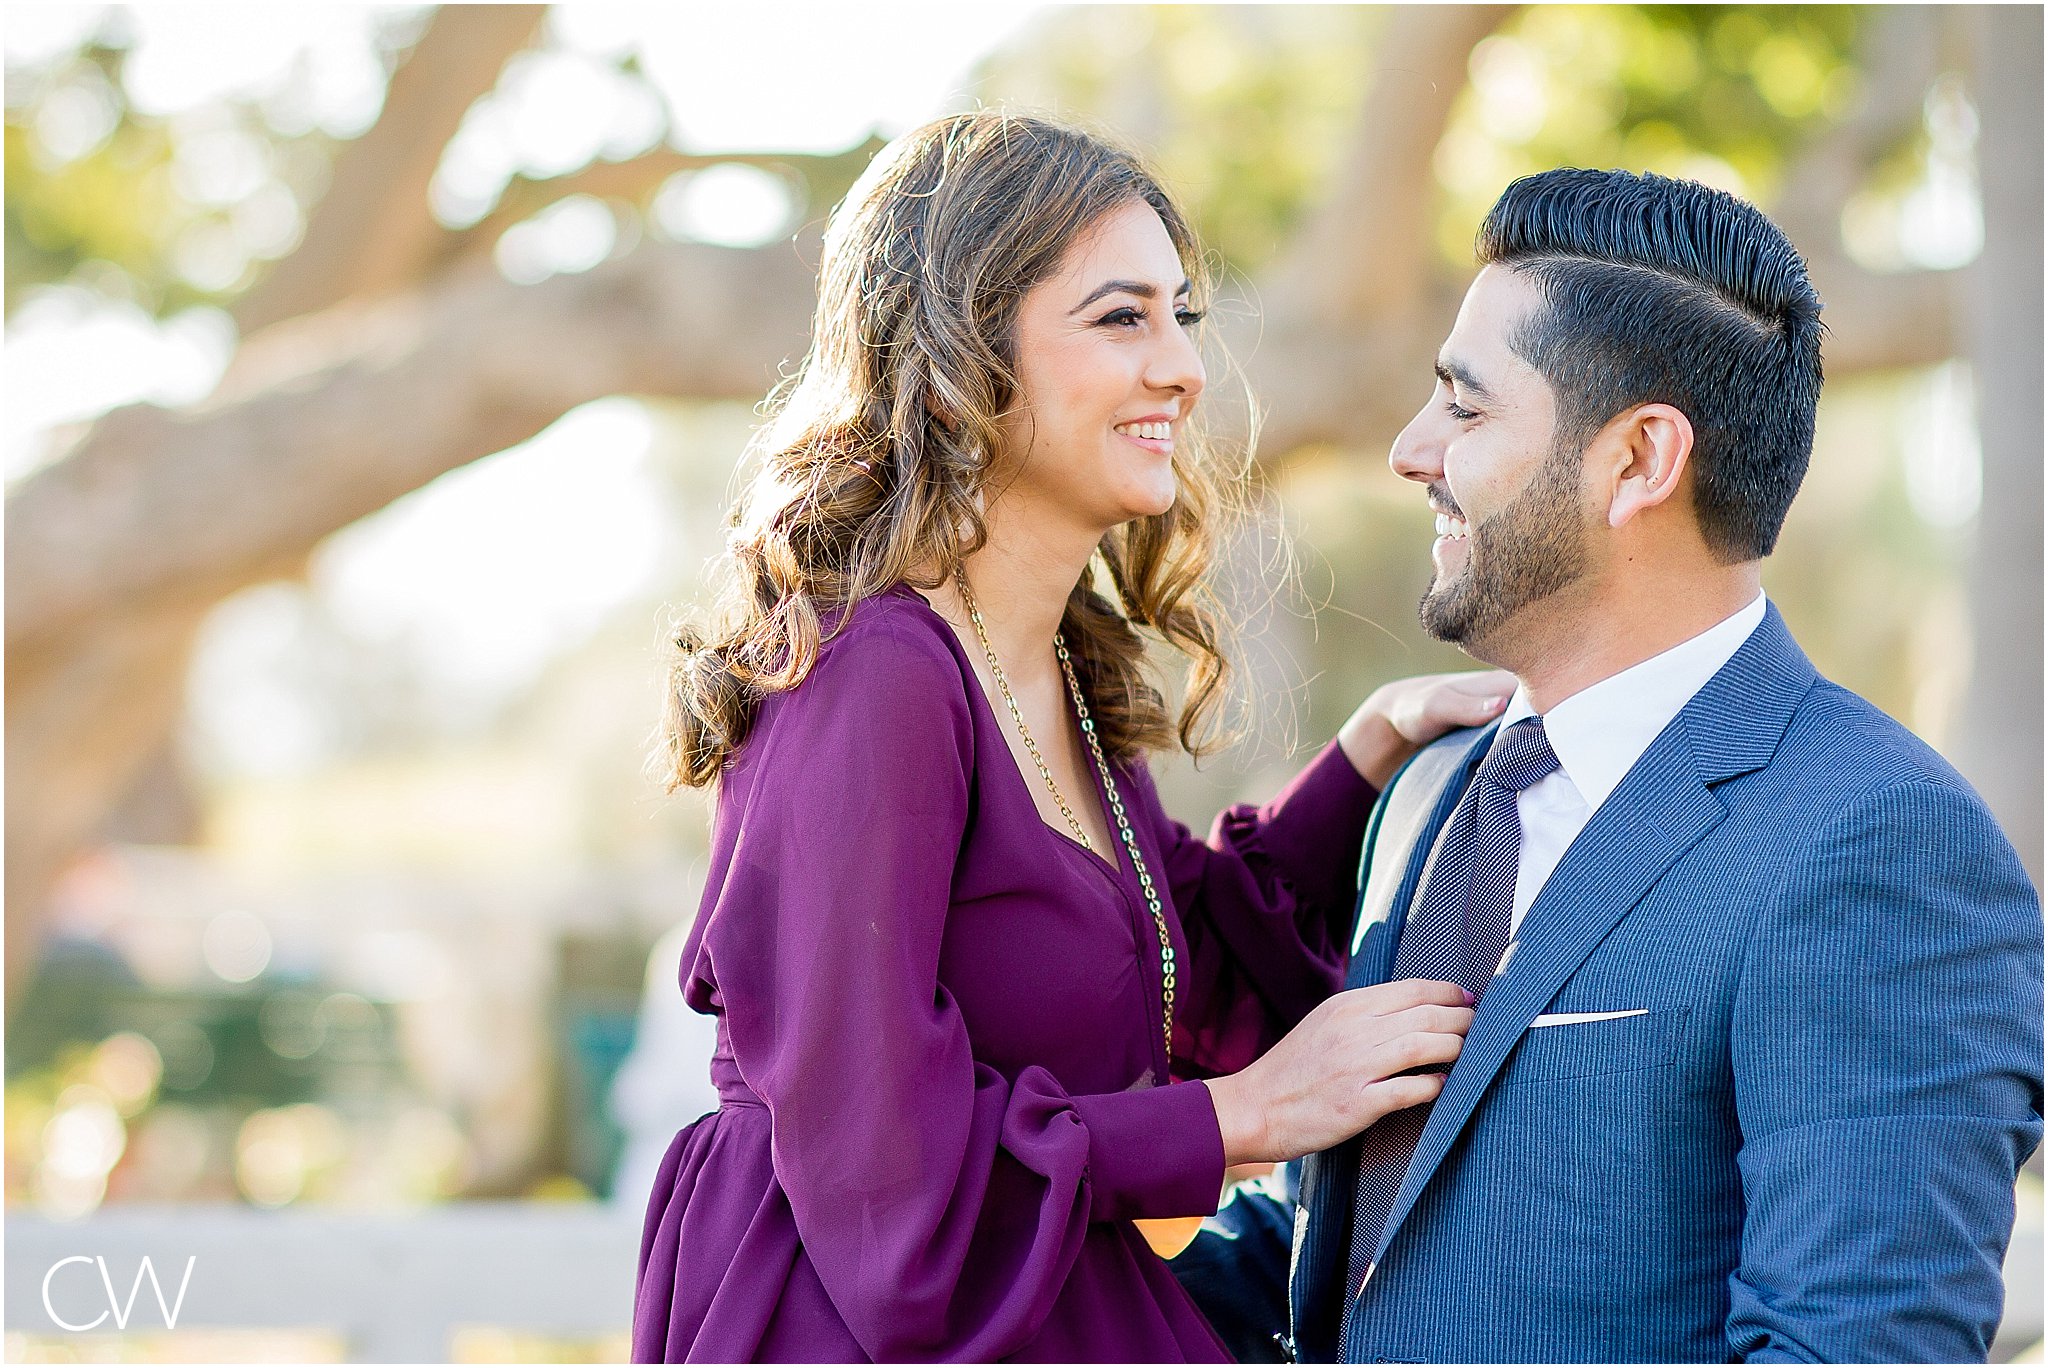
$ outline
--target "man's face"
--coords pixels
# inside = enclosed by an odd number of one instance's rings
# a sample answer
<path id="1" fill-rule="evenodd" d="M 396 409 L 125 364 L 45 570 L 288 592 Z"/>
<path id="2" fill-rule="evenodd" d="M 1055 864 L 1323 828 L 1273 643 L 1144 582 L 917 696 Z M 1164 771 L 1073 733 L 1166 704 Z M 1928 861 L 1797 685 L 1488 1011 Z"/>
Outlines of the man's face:
<path id="1" fill-rule="evenodd" d="M 1431 550 L 1435 573 L 1420 606 L 1421 621 L 1428 632 L 1487 660 L 1513 659 L 1513 626 L 1523 610 L 1558 593 L 1584 576 L 1587 564 L 1587 511 L 1582 493 L 1582 450 L 1561 448 L 1554 438 L 1555 404 L 1548 382 L 1510 349 L 1508 339 L 1529 311 L 1543 306 L 1538 290 L 1523 275 L 1490 265 L 1475 279 L 1437 359 L 1435 391 L 1394 443 L 1389 463 L 1399 475 L 1426 485 L 1440 532 Z"/>

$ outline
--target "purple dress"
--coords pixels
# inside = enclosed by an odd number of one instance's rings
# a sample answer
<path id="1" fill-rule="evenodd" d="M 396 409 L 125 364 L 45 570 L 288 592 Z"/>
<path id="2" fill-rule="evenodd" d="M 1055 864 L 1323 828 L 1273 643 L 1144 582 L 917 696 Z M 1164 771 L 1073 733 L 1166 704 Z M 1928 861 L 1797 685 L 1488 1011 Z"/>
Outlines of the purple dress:
<path id="1" fill-rule="evenodd" d="M 1163 1057 L 1158 936 L 1126 856 L 1116 869 L 1043 819 L 957 637 L 921 596 L 901 585 L 858 606 L 800 687 L 766 700 L 718 795 L 709 881 L 681 969 L 688 1004 L 719 1019 L 712 1073 L 722 1106 L 677 1135 L 656 1178 L 641 1245 L 633 1343 L 635 1361 L 1226 1361 L 1229 1355 L 1131 1220 L 1212 1213 L 1225 1167 L 1218 1126 L 1202 1075 L 1239 1070 L 1341 984 L 1356 857 L 1374 793 L 1332 744 L 1269 807 L 1225 812 L 1206 845 L 1166 816 L 1143 765 L 1118 771 L 1130 820 L 1155 879 L 1163 870 L 1178 961 L 1174 1083 Z"/>

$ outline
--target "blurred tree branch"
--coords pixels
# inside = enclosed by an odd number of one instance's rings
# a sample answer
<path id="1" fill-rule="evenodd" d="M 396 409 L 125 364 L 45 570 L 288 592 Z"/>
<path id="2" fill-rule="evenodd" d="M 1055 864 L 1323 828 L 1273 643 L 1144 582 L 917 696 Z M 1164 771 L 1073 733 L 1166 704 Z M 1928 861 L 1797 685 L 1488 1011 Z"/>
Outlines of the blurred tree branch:
<path id="1" fill-rule="evenodd" d="M 1860 35 L 1859 88 L 1855 104 L 1843 118 L 1827 126 L 1800 151 L 1783 176 L 1784 188 L 1774 209 L 1774 217 L 1809 254 L 1824 255 L 1841 252 L 1841 210 L 1861 186 L 1872 164 L 1904 143 L 1920 126 L 1924 96 L 1939 67 L 1940 16 L 1926 6 L 1887 6 L 1874 9 Z"/>
<path id="2" fill-rule="evenodd" d="M 1812 279 L 1823 300 L 1828 331 L 1823 354 L 1831 375 L 1935 364 L 1958 351 L 1958 284 L 1952 272 L 1875 273 L 1852 261 L 1843 242 L 1842 210 L 1862 185 L 1872 164 L 1910 138 L 1920 125 L 1925 94 L 1940 67 L 1942 16 L 1929 6 L 1877 6 L 1863 29 L 1860 91 L 1852 111 L 1811 140 L 1789 167 L 1773 215 L 1807 256 Z"/>
<path id="3" fill-rule="evenodd" d="M 1436 268 L 1431 219 L 1435 205 L 1433 160 L 1456 101 L 1467 85 L 1467 63 L 1473 48 L 1516 11 L 1511 5 L 1407 5 L 1393 9 L 1345 152 L 1330 178 L 1332 190 L 1310 215 L 1270 279 L 1267 293 L 1277 313 L 1291 322 L 1314 327 L 1353 327 L 1389 317 L 1408 318 Z"/>
<path id="4" fill-rule="evenodd" d="M 816 154 L 776 152 L 730 153 L 690 153 L 664 147 L 620 162 L 601 161 L 560 177 L 536 178 L 518 174 L 509 182 L 496 207 L 474 225 L 448 233 L 440 248 L 438 264 L 443 265 L 489 252 L 506 230 L 561 201 L 579 195 L 625 201 L 645 209 L 655 191 L 676 174 L 729 165 L 748 166 L 771 172 L 798 174 L 819 198 L 837 199 L 884 144 L 873 135 L 843 152 Z"/>
<path id="5" fill-rule="evenodd" d="M 6 631 L 10 651 L 47 649 L 89 634 L 111 609 L 146 612 L 224 595 L 305 556 L 324 537 L 456 467 L 524 441 L 577 405 L 622 392 L 756 400 L 782 363 L 802 348 L 814 274 L 796 248 L 730 249 L 690 244 L 650 244 L 582 274 L 511 287 L 486 265 L 470 267 L 412 293 L 291 321 L 251 339 L 235 379 L 197 414 L 133 405 L 101 419 L 68 457 L 26 479 L 8 502 Z"/>
<path id="6" fill-rule="evenodd" d="M 1387 55 L 1375 66 L 1327 195 L 1257 286 L 1261 307 L 1222 319 L 1225 346 L 1239 361 L 1259 407 L 1261 460 L 1278 460 L 1308 444 L 1370 443 L 1398 430 L 1413 412 L 1442 330 L 1465 284 L 1444 271 L 1433 249 L 1434 157 L 1458 97 L 1466 87 L 1470 51 L 1515 12 L 1515 6 L 1401 6 L 1392 11 L 1378 50 Z"/>
<path id="7" fill-rule="evenodd" d="M 232 315 L 245 337 L 284 319 L 314 312 L 344 300 L 386 294 L 412 284 L 433 259 L 443 233 L 427 210 L 429 186 L 445 148 L 475 100 L 491 90 L 507 60 L 530 44 L 545 14 L 545 5 L 490 4 L 442 6 L 390 79 L 382 113 L 366 134 L 343 146 L 335 157 L 327 189 L 309 214 L 301 246 L 282 260 L 238 301 Z"/>
<path id="8" fill-rule="evenodd" d="M 874 144 L 829 157 L 771 154 L 705 157 L 665 150 L 547 180 L 514 180 L 498 208 L 470 229 L 447 231 L 430 213 L 426 189 L 465 112 L 539 28 L 539 6 L 451 6 L 439 12 L 394 76 L 378 124 L 341 150 L 300 245 L 236 306 L 245 338 L 218 393 L 185 412 L 138 406 L 107 414 L 62 459 L 16 486 L 6 512 L 9 976 L 22 972 L 47 892 L 176 724 L 191 641 L 210 606 L 236 589 L 298 570 L 323 538 L 453 468 L 525 440 L 578 404 L 613 393 L 756 399 L 802 347 L 812 301 L 815 239 L 744 251 L 646 242 L 588 272 L 519 286 L 497 276 L 486 252 L 506 228 L 573 193 L 641 202 L 670 175 L 720 162 L 798 168 L 819 192 L 850 182 Z M 1267 414 L 1261 449 L 1270 462 L 1316 442 L 1375 448 L 1402 425 L 1426 390 L 1429 362 L 1466 281 L 1433 254 L 1434 157 L 1462 89 L 1470 50 L 1513 12 L 1508 6 L 1396 8 L 1329 193 L 1253 287 L 1255 310 L 1218 310 L 1218 328 Z M 1911 129 L 1930 72 L 1924 15 L 1903 8 L 1872 24 L 1864 103 L 1806 152 L 1785 199 L 1828 305 L 1830 376 L 1936 362 L 1956 354 L 1959 272 L 1876 275 L 1853 264 L 1840 246 L 1839 208 L 1871 161 Z"/>

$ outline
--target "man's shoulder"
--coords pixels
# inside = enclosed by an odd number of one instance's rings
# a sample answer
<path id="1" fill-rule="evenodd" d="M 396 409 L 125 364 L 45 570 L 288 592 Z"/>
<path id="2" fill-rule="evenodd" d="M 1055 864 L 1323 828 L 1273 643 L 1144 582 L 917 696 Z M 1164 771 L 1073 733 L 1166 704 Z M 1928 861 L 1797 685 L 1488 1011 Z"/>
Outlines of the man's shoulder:
<path id="1" fill-rule="evenodd" d="M 1815 796 L 1838 802 L 1896 787 L 1930 785 L 1977 797 L 1966 779 L 1929 744 L 1867 699 L 1824 677 L 1818 680 L 1795 711 L 1771 767 L 1796 771 L 1800 781 Z"/>
<path id="2" fill-rule="evenodd" d="M 1492 723 L 1485 726 L 1455 729 L 1424 745 L 1398 769 L 1381 795 L 1378 805 L 1380 811 L 1408 803 L 1429 801 L 1456 772 L 1480 738 L 1489 734 Z"/>
<path id="3" fill-rule="evenodd" d="M 1769 764 L 1720 792 L 1732 811 L 1745 809 L 1769 831 L 1768 844 L 1776 859 L 1796 862 L 1848 848 L 1869 850 L 1872 859 L 1917 862 L 1958 859 L 2017 869 L 2017 856 L 1996 817 L 1971 784 L 1930 745 L 1866 699 L 1822 677 L 1797 707 Z"/>

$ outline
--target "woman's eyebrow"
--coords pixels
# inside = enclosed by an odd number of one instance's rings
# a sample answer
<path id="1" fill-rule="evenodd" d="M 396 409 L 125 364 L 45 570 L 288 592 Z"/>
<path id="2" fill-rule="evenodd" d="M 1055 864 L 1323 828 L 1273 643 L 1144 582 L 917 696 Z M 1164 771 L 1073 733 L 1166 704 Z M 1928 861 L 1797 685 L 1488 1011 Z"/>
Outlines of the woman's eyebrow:
<path id="1" fill-rule="evenodd" d="M 1069 312 L 1079 313 L 1106 295 L 1117 293 L 1128 293 L 1147 300 L 1157 297 L 1159 290 L 1157 286 L 1143 281 L 1118 279 L 1105 282 L 1094 289 Z M 1191 282 L 1183 280 L 1175 292 L 1175 297 L 1191 293 Z"/>

